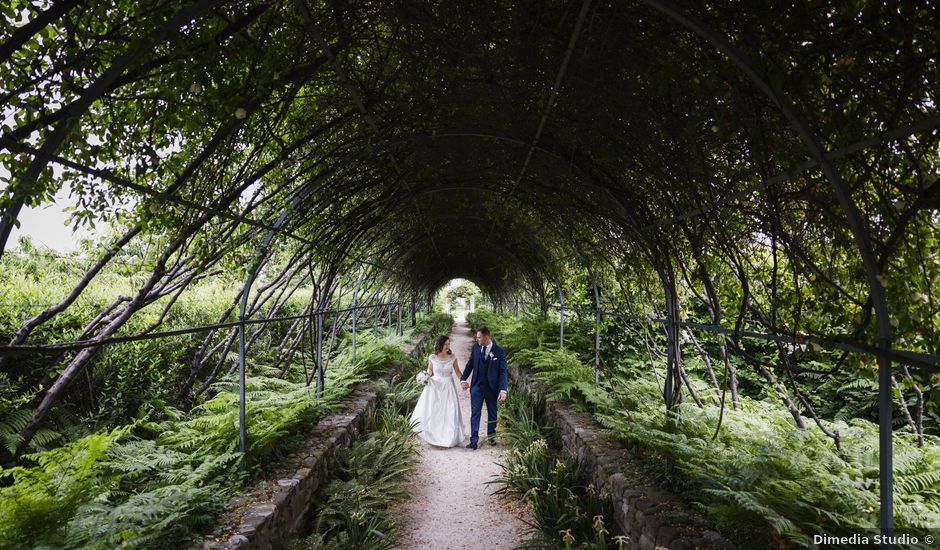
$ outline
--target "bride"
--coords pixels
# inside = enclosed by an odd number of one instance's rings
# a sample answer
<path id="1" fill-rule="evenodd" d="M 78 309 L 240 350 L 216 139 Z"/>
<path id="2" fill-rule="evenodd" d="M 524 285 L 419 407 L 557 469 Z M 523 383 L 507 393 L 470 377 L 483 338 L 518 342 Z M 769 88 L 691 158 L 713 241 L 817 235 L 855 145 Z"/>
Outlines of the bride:
<path id="1" fill-rule="evenodd" d="M 450 341 L 448 336 L 440 336 L 436 342 L 435 351 L 428 359 L 427 371 L 429 375 L 426 385 L 419 398 L 411 418 L 413 429 L 421 438 L 433 445 L 441 447 L 452 447 L 461 443 L 465 436 L 463 419 L 458 398 L 457 387 L 451 372 L 455 373 L 459 379 L 461 374 L 456 357 L 450 349 Z"/>

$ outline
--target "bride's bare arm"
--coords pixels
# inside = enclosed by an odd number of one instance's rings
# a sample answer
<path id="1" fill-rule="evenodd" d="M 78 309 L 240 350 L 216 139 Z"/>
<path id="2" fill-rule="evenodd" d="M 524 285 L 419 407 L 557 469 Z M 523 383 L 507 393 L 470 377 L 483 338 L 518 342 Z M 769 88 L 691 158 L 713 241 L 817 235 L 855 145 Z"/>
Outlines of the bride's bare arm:
<path id="1" fill-rule="evenodd" d="M 453 364 L 452 365 L 452 366 L 455 373 L 458 378 L 459 379 L 462 375 L 462 374 L 459 368 L 458 361 L 455 357 Z"/>
<path id="2" fill-rule="evenodd" d="M 433 366 L 429 357 L 427 364 L 427 374 L 432 375 L 433 375 Z"/>

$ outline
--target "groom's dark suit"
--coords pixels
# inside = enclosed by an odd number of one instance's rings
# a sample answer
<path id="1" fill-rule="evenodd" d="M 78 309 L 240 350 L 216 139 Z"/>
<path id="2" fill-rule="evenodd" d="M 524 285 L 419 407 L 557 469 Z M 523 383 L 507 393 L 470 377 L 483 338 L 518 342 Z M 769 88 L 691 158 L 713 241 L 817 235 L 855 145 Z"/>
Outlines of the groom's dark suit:
<path id="1" fill-rule="evenodd" d="M 465 381 L 472 375 L 470 383 L 471 401 L 471 444 L 477 444 L 483 403 L 486 402 L 488 419 L 487 430 L 488 438 L 495 433 L 497 421 L 497 399 L 500 392 L 508 391 L 508 373 L 505 350 L 491 342 L 485 358 L 482 352 L 483 348 L 479 343 L 473 346 L 471 356 L 464 369 L 460 381 Z"/>

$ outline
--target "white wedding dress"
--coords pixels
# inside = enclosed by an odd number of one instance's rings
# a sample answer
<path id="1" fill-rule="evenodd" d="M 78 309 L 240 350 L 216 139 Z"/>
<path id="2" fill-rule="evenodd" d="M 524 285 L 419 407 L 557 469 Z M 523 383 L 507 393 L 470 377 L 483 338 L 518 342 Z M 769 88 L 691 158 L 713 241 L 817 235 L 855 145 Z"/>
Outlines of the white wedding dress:
<path id="1" fill-rule="evenodd" d="M 457 385 L 453 377 L 454 356 L 442 362 L 432 354 L 429 358 L 433 368 L 433 375 L 429 377 L 410 419 L 416 433 L 423 439 L 433 445 L 443 447 L 452 447 L 460 444 L 465 437 L 464 426 L 457 390 Z"/>

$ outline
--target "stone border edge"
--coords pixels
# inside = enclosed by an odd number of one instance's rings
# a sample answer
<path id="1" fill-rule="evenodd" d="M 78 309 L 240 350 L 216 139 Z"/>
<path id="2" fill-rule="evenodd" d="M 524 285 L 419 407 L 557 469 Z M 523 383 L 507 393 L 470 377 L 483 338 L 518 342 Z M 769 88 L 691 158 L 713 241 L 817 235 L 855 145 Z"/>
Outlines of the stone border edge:
<path id="1" fill-rule="evenodd" d="M 565 404 L 556 400 L 547 400 L 549 420 L 565 448 L 580 458 L 598 491 L 607 491 L 610 497 L 618 530 L 630 539 L 626 548 L 646 550 L 662 549 L 677 550 L 709 549 L 734 550 L 735 546 L 722 535 L 699 513 L 692 509 L 677 496 L 659 488 L 643 474 L 641 465 L 631 452 L 621 445 L 604 437 L 599 424 L 589 413 L 574 412 Z M 534 372 L 530 367 L 514 364 L 509 366 L 510 376 L 529 392 L 547 395 L 549 388 L 542 382 L 534 378 Z"/>
<path id="2" fill-rule="evenodd" d="M 302 457 L 302 466 L 288 477 L 276 480 L 280 488 L 272 497 L 260 499 L 248 505 L 234 533 L 223 542 L 209 541 L 200 546 L 205 550 L 271 550 L 282 547 L 289 538 L 300 531 L 309 520 L 312 499 L 319 488 L 328 482 L 336 465 L 336 450 L 341 447 L 348 447 L 361 435 L 371 430 L 371 417 L 376 405 L 377 395 L 371 388 L 371 381 L 361 384 L 344 399 L 338 412 L 323 418 L 311 429 L 308 438 L 311 444 L 298 450 Z M 400 348 L 410 359 L 429 338 L 429 334 L 420 334 L 416 339 Z M 400 369 L 390 368 L 387 378 Z"/>

